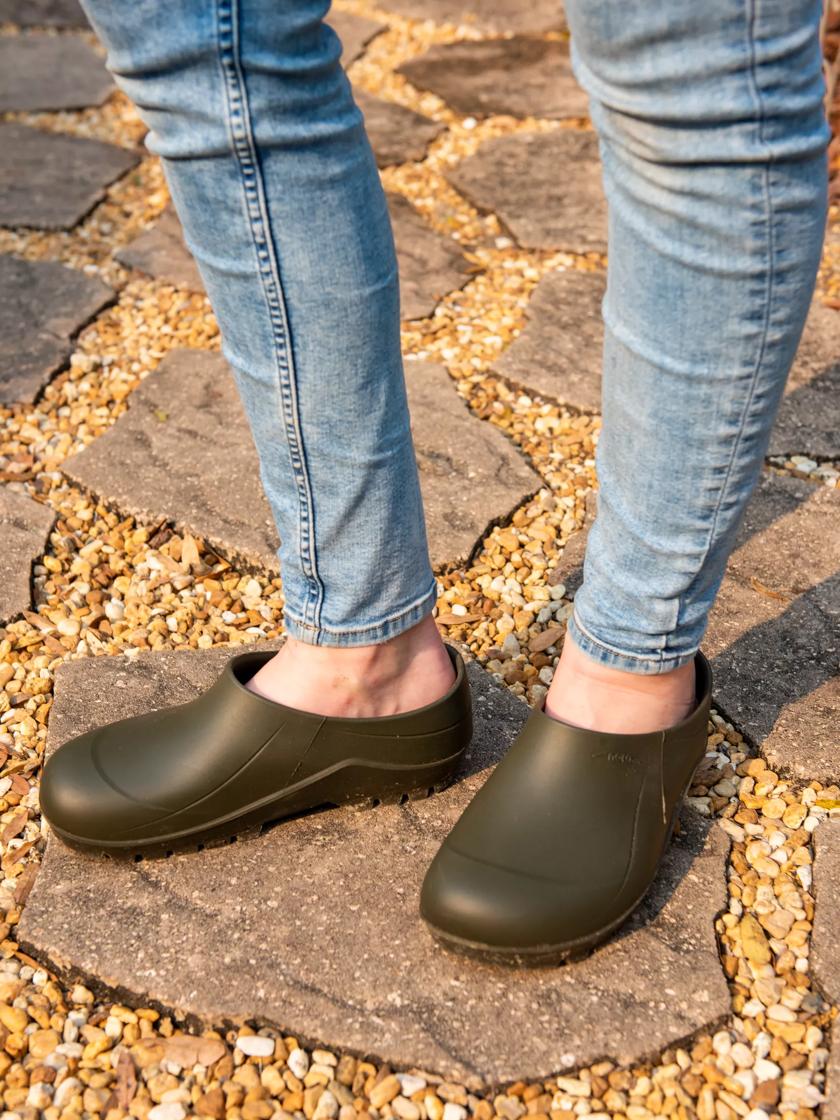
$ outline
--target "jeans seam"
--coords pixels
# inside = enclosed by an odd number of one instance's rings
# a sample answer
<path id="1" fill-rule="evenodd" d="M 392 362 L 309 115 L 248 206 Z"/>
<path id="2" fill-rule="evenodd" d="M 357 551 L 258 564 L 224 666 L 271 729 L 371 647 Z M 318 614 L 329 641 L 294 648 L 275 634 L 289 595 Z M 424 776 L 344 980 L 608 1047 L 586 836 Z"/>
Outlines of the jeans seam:
<path id="1" fill-rule="evenodd" d="M 758 0 L 745 0 L 748 11 L 747 28 L 747 48 L 749 55 L 749 83 L 757 115 L 759 143 L 765 148 L 765 163 L 762 179 L 762 190 L 764 209 L 766 267 L 765 304 L 760 340 L 747 396 L 742 413 L 740 426 L 732 445 L 729 458 L 712 515 L 704 554 L 692 583 L 679 598 L 677 614 L 678 626 L 685 601 L 703 569 L 711 553 L 721 509 L 730 481 L 754 398 L 759 375 L 766 350 L 770 327 L 771 305 L 775 284 L 773 227 L 774 211 L 770 186 L 770 168 L 774 161 L 772 150 L 766 147 L 764 106 L 757 74 L 755 39 Z"/>
<path id="2" fill-rule="evenodd" d="M 266 193 L 251 122 L 247 90 L 240 60 L 238 26 L 238 0 L 217 0 L 217 23 L 219 58 L 223 76 L 229 128 L 233 151 L 240 170 L 246 215 L 256 256 L 259 275 L 272 329 L 283 425 L 285 429 L 292 473 L 297 485 L 299 554 L 301 566 L 307 581 L 307 592 L 304 604 L 304 618 L 309 626 L 318 626 L 325 590 L 317 570 L 317 556 L 314 541 L 314 502 L 303 442 L 293 356 L 290 351 L 290 334 L 288 318 L 266 200 Z"/>

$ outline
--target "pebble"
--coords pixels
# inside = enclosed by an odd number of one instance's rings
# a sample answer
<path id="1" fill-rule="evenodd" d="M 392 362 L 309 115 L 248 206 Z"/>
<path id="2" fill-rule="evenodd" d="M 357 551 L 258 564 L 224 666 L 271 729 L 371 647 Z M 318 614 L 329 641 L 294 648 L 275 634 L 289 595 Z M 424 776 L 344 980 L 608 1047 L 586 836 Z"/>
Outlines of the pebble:
<path id="1" fill-rule="evenodd" d="M 289 1054 L 287 1060 L 287 1064 L 293 1075 L 302 1081 L 309 1069 L 310 1063 L 308 1054 L 303 1050 L 299 1048 L 295 1048 Z"/>
<path id="2" fill-rule="evenodd" d="M 269 1037 L 258 1035 L 241 1035 L 237 1038 L 236 1045 L 244 1054 L 250 1057 L 267 1058 L 272 1056 L 275 1051 L 275 1040 Z"/>
<path id="3" fill-rule="evenodd" d="M 443 1114 L 443 1120 L 466 1120 L 468 1114 L 466 1108 L 453 1102 L 447 1102 L 444 1107 Z"/>
<path id="4" fill-rule="evenodd" d="M 158 1104 L 151 1108 L 147 1115 L 147 1120 L 183 1120 L 186 1116 L 186 1111 L 182 1103 L 178 1101 Z"/>
<path id="5" fill-rule="evenodd" d="M 421 1076 L 402 1073 L 397 1073 L 397 1077 L 400 1083 L 402 1093 L 405 1097 L 410 1098 L 427 1087 L 427 1080 Z"/>

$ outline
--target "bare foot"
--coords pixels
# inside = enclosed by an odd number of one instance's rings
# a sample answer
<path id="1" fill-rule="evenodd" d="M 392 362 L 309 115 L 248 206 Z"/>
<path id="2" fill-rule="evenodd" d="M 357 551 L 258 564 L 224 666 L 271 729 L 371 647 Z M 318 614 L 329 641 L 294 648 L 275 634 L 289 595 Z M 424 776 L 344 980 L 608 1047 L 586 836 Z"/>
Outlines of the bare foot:
<path id="1" fill-rule="evenodd" d="M 314 646 L 289 637 L 279 651 L 246 685 L 251 691 L 292 708 L 327 716 L 362 718 L 394 715 L 422 707 L 439 699 L 448 692 L 455 680 L 454 669 L 433 618 L 429 615 L 411 629 L 382 644 L 356 647 Z"/>
<path id="2" fill-rule="evenodd" d="M 639 674 L 603 665 L 581 651 L 567 634 L 562 653 L 545 702 L 545 712 L 551 717 L 576 726 L 609 733 L 644 733 L 669 728 L 687 717 L 696 707 L 694 663 L 660 674 Z"/>

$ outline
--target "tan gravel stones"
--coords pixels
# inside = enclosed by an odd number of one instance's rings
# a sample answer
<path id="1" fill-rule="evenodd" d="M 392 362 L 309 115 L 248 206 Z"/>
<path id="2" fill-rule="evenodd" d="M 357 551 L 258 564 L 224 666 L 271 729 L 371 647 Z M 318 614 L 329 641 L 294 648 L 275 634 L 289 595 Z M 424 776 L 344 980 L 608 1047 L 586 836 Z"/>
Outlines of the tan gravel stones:
<path id="1" fill-rule="evenodd" d="M 512 38 L 464 41 L 436 46 L 398 68 L 398 72 L 420 89 L 429 90 L 439 96 L 456 112 L 474 116 L 505 114 L 517 117 L 580 118 L 588 115 L 588 99 L 572 74 L 567 42 L 516 36 Z"/>
<path id="2" fill-rule="evenodd" d="M 231 374 L 222 356 L 198 351 L 178 351 L 170 354 L 133 394 L 129 408 L 111 429 L 83 451 L 67 459 L 64 468 L 67 476 L 123 511 L 149 522 L 164 518 L 204 538 L 223 554 L 277 572 L 277 538 L 270 512 L 261 488 L 256 454 Z M 498 430 L 472 416 L 443 367 L 428 363 L 407 363 L 408 392 L 433 564 L 440 568 L 466 558 L 492 520 L 506 515 L 541 484 L 539 477 Z"/>
<path id="3" fill-rule="evenodd" d="M 330 26 L 337 32 L 342 44 L 342 63 L 347 67 L 361 55 L 370 41 L 384 29 L 385 24 L 351 13 L 333 8 L 330 12 L 327 21 Z"/>
<path id="4" fill-rule="evenodd" d="M 198 534 L 224 553 L 276 571 L 278 540 L 269 508 L 260 484 L 256 452 L 230 369 L 219 354 L 185 350 L 171 353 L 133 394 L 129 408 L 113 427 L 88 447 L 65 462 L 65 472 L 69 477 L 126 512 L 147 521 L 165 518 Z"/>
<path id="5" fill-rule="evenodd" d="M 19 615 L 31 606 L 31 579 L 33 562 L 44 551 L 56 515 L 50 507 L 36 501 L 21 492 L 2 486 L 0 490 L 0 582 L 0 626 Z"/>
<path id="6" fill-rule="evenodd" d="M 86 18 L 77 0 L 0 0 L 0 22 L 10 22 L 25 27 L 45 27 L 81 29 L 89 26 Z"/>
<path id="7" fill-rule="evenodd" d="M 151 275 L 157 279 L 191 291 L 203 291 L 203 284 L 194 259 L 185 245 L 181 226 L 173 206 L 169 204 L 155 223 L 126 246 L 117 250 L 115 257 L 123 264 Z"/>
<path id="8" fill-rule="evenodd" d="M 491 33 L 537 33 L 565 29 L 565 20 L 561 0 L 535 0 L 527 4 L 519 0 L 418 0 L 383 0 L 382 7 L 414 20 L 428 20 L 472 28 Z"/>
<path id="9" fill-rule="evenodd" d="M 773 474 L 764 476 L 750 503 L 703 645 L 713 659 L 716 701 L 759 746 L 773 768 L 807 778 L 834 779 L 840 771 L 837 749 L 837 719 L 840 708 L 840 581 L 840 491 Z"/>
<path id="10" fill-rule="evenodd" d="M 840 459 L 840 310 L 831 310 L 816 299 L 809 316 L 770 443 L 770 454 L 787 456 L 804 454 L 818 458 Z"/>
<path id="11" fill-rule="evenodd" d="M 606 205 L 603 194 L 597 140 L 594 133 L 570 129 L 559 129 L 555 132 L 518 134 L 488 141 L 446 175 L 452 185 L 480 210 L 494 212 L 522 247 L 533 249 L 558 249 L 573 252 L 606 251 Z"/>
<path id="12" fill-rule="evenodd" d="M 58 37 L 43 33 L 28 33 L 0 39 L 0 112 L 75 109 L 101 104 L 115 88 L 105 68 L 103 59 L 82 39 L 71 36 Z"/>
<path id="13" fill-rule="evenodd" d="M 258 837 L 165 861 L 134 863 L 81 855 L 53 840 L 22 920 L 22 943 L 63 969 L 78 969 L 139 998 L 153 998 L 215 1021 L 250 1019 L 279 1022 L 329 1047 L 387 1056 L 396 1068 L 419 1067 L 476 1084 L 547 1075 L 611 1054 L 630 1062 L 715 1020 L 729 1010 L 728 990 L 718 963 L 713 917 L 724 903 L 725 835 L 690 817 L 684 837 L 674 845 L 648 903 L 614 941 L 587 960 L 562 968 L 521 971 L 466 963 L 437 947 L 416 916 L 420 882 L 437 845 L 523 721 L 528 710 L 473 663 L 469 669 L 475 700 L 477 735 L 464 776 L 453 788 L 428 800 L 367 811 L 333 810 L 284 823 Z M 51 721 L 51 744 L 104 721 L 182 700 L 212 682 L 227 654 L 215 651 L 69 661 L 60 669 Z M 371 1092 L 371 1100 L 395 1101 L 403 1082 L 387 1083 L 388 1069 Z M 468 1103 L 464 1089 L 439 1087 L 443 1101 Z M 308 1076 L 308 1055 L 294 1058 L 301 1076 Z"/>
<path id="14" fill-rule="evenodd" d="M 366 130 L 379 168 L 423 159 L 430 143 L 445 129 L 444 125 L 397 103 L 374 96 L 360 89 L 355 89 L 354 97 L 364 116 Z"/>
<path id="15" fill-rule="evenodd" d="M 139 162 L 139 155 L 135 152 L 99 141 L 47 132 L 16 123 L 0 124 L 0 225 L 41 229 L 67 229 L 77 223 L 104 197 L 105 188 Z"/>
<path id="16" fill-rule="evenodd" d="M 495 371 L 531 392 L 550 397 L 578 408 L 596 410 L 600 407 L 603 328 L 601 305 L 605 289 L 604 273 L 569 270 L 548 273 L 536 287 L 527 308 L 528 322 L 520 335 L 495 364 Z"/>
<path id="17" fill-rule="evenodd" d="M 34 400 L 46 383 L 70 358 L 71 340 L 84 324 L 114 297 L 113 291 L 98 278 L 53 262 L 32 262 L 0 254 L 0 403 Z"/>
<path id="18" fill-rule="evenodd" d="M 455 241 L 438 233 L 401 194 L 389 193 L 388 202 L 397 254 L 400 280 L 401 315 L 404 320 L 422 319 L 431 316 L 438 302 L 448 293 L 463 286 L 469 278 L 469 265 Z"/>

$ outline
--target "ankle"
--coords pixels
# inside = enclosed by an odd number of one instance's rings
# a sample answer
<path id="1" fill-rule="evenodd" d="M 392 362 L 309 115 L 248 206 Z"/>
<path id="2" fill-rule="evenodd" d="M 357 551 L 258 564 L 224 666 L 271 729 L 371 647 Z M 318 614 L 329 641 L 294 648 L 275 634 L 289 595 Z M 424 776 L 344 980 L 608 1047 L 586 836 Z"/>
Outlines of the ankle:
<path id="1" fill-rule="evenodd" d="M 645 733 L 666 729 L 687 717 L 696 705 L 694 663 L 660 674 L 635 673 L 602 664 L 583 652 L 567 634 L 560 661 L 545 703 L 546 714 L 568 723 L 608 733 Z"/>
<path id="2" fill-rule="evenodd" d="M 455 679 L 452 663 L 432 617 L 428 616 L 417 625 L 384 643 L 354 647 L 316 646 L 289 637 L 279 652 L 247 685 L 251 690 L 288 706 L 325 715 L 356 717 L 367 717 L 395 714 L 421 707 L 440 698 L 448 691 Z"/>

